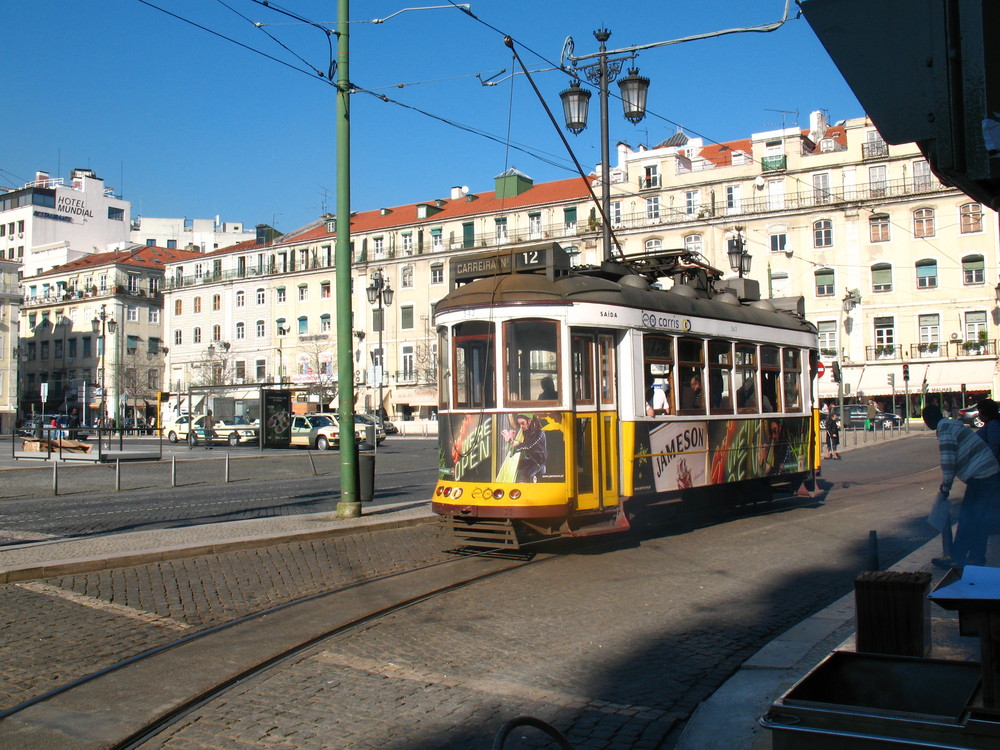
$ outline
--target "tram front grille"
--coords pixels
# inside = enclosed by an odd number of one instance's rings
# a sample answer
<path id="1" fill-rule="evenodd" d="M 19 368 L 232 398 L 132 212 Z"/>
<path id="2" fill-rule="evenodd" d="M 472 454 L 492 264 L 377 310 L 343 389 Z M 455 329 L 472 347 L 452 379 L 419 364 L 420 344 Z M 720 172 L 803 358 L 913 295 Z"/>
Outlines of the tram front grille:
<path id="1" fill-rule="evenodd" d="M 487 520 L 480 519 L 469 521 L 453 516 L 442 517 L 442 525 L 456 540 L 465 542 L 472 546 L 493 549 L 519 549 L 519 543 L 515 527 L 509 519 Z"/>

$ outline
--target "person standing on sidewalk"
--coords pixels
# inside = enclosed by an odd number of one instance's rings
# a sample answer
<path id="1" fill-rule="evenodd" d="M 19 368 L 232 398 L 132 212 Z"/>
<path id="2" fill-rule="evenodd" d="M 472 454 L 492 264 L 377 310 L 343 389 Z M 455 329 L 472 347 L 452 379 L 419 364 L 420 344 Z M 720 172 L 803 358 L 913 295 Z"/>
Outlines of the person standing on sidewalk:
<path id="1" fill-rule="evenodd" d="M 1000 514 L 1000 465 L 985 441 L 969 430 L 958 420 L 944 418 L 940 409 L 935 403 L 924 408 L 923 419 L 928 428 L 936 431 L 939 443 L 942 477 L 939 494 L 947 500 L 955 477 L 967 484 L 960 508 L 958 526 L 950 553 L 932 561 L 935 566 L 943 568 L 960 568 L 966 565 L 984 565 L 989 531 Z"/>
<path id="2" fill-rule="evenodd" d="M 984 425 L 977 430 L 977 435 L 984 440 L 1000 463 L 1000 409 L 994 400 L 986 398 L 977 401 L 976 405 L 979 411 L 980 418 L 984 421 Z"/>
<path id="3" fill-rule="evenodd" d="M 837 411 L 830 409 L 825 425 L 828 454 L 825 458 L 840 460 L 839 451 L 840 428 L 838 422 L 838 416 Z"/>
<path id="4" fill-rule="evenodd" d="M 213 449 L 212 442 L 216 438 L 216 433 L 214 427 L 214 423 L 213 410 L 207 410 L 206 417 L 204 421 L 204 427 L 205 449 L 209 450 Z"/>

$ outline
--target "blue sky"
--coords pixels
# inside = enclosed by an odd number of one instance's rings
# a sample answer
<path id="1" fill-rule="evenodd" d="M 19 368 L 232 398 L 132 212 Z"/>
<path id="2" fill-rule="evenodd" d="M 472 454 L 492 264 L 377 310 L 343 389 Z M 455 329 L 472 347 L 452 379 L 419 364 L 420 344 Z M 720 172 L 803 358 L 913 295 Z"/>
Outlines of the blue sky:
<path id="1" fill-rule="evenodd" d="M 7 138 L 0 148 L 0 186 L 19 187 L 40 169 L 65 178 L 74 167 L 92 168 L 133 205 L 133 215 L 200 218 L 271 224 L 286 232 L 336 209 L 334 88 L 309 70 L 326 70 L 330 60 L 326 34 L 250 0 L 148 0 L 154 5 L 212 30 L 205 31 L 137 0 L 34 0 L 0 5 L 0 21 L 5 33 Z M 609 50 L 779 20 L 785 0 L 631 0 L 627 3 L 587 0 L 481 0 L 470 5 L 476 19 L 452 7 L 403 12 L 381 23 L 365 23 L 417 4 L 382 0 L 351 2 L 350 79 L 368 92 L 352 96 L 352 209 L 362 211 L 447 197 L 452 186 L 468 186 L 474 193 L 492 189 L 494 176 L 513 166 L 540 182 L 573 176 L 570 160 L 524 76 L 507 76 L 516 67 L 501 35 L 512 35 L 529 70 L 557 65 L 566 37 L 573 37 L 577 56 L 598 51 L 594 29 L 610 28 Z M 619 102 L 611 100 L 610 140 L 655 145 L 682 127 L 689 135 L 725 142 L 786 125 L 808 126 L 809 112 L 822 108 L 833 122 L 865 114 L 802 17 L 773 32 L 730 35 L 642 51 L 636 60 L 641 74 L 650 77 L 649 116 L 636 126 L 623 119 Z M 601 159 L 596 96 L 592 97 L 589 129 L 569 139 L 584 169 L 592 169 Z M 280 7 L 308 20 L 335 24 L 335 0 L 282 0 Z M 569 84 L 565 73 L 549 70 L 533 76 L 561 125 L 560 91 Z M 496 86 L 481 85 L 495 75 Z"/>

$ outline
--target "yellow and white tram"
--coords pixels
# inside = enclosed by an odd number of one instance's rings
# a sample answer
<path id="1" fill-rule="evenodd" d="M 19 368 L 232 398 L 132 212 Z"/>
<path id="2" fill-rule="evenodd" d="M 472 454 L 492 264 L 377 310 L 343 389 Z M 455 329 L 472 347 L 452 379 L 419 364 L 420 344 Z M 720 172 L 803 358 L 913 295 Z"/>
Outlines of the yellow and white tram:
<path id="1" fill-rule="evenodd" d="M 777 309 L 769 300 L 752 299 L 755 282 L 743 279 L 721 282 L 720 273 L 680 250 L 604 264 L 599 268 L 571 268 L 567 254 L 555 243 L 508 252 L 470 256 L 452 260 L 450 293 L 437 304 L 434 317 L 438 333 L 440 474 L 433 498 L 433 511 L 449 519 L 458 534 L 481 543 L 499 534 L 510 545 L 527 532 L 545 535 L 580 535 L 625 529 L 638 510 L 649 504 L 692 498 L 769 499 L 771 484 L 802 482 L 818 465 L 818 422 L 811 393 L 818 355 L 816 329 L 796 310 Z M 650 283 L 671 274 L 675 286 L 665 291 Z"/>

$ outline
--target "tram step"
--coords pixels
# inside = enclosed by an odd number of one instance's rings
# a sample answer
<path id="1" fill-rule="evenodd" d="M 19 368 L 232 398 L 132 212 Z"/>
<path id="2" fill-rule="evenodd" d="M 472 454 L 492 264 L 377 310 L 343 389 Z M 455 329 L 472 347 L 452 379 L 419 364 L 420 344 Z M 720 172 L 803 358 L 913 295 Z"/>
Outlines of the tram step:
<path id="1" fill-rule="evenodd" d="M 490 548 L 519 549 L 519 544 L 514 526 L 510 520 L 477 520 L 469 522 L 462 519 L 451 517 L 444 517 L 441 525 L 457 539 L 473 543 L 477 546 Z"/>

